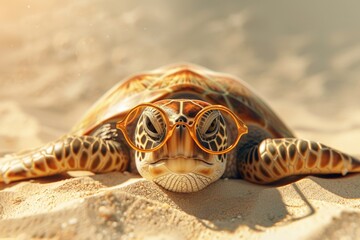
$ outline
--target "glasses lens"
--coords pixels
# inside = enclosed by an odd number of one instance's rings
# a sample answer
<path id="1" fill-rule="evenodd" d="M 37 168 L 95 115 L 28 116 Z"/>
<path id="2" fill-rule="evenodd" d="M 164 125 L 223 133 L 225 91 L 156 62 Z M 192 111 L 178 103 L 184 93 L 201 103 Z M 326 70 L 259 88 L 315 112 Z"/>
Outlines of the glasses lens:
<path id="1" fill-rule="evenodd" d="M 161 111 L 154 107 L 148 106 L 139 106 L 130 112 L 125 120 L 125 131 L 133 145 L 140 149 L 145 150 L 151 150 L 155 148 L 164 141 L 167 133 L 167 128 L 166 124 L 165 117 Z"/>
<path id="2" fill-rule="evenodd" d="M 239 134 L 236 122 L 237 120 L 229 113 L 224 110 L 213 109 L 209 109 L 203 113 L 199 117 L 195 126 L 196 130 L 196 136 L 200 144 L 205 148 L 211 151 L 216 152 L 222 151 L 226 150 L 236 143 Z"/>

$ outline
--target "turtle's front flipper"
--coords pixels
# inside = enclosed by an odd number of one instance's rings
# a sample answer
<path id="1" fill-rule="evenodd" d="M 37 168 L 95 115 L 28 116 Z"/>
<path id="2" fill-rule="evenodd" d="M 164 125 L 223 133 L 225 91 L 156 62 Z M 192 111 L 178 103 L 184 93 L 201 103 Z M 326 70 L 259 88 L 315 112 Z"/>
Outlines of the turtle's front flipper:
<path id="1" fill-rule="evenodd" d="M 95 172 L 123 171 L 127 168 L 129 161 L 129 154 L 127 148 L 120 143 L 112 140 L 106 140 L 102 138 L 93 136 L 66 136 L 56 141 L 48 144 L 44 146 L 22 154 L 8 156 L 4 158 L 0 158 L 0 182 L 4 182 L 8 183 L 13 181 L 39 177 L 53 175 L 70 170 L 87 170 Z"/>
<path id="2" fill-rule="evenodd" d="M 296 175 L 317 174 L 335 174 L 340 173 L 344 175 L 349 172 L 360 172 L 360 160 L 317 142 L 310 141 L 292 138 L 284 138 L 282 139 L 266 139 L 256 146 L 250 149 L 245 158 L 240 160 L 238 164 L 239 171 L 243 178 L 249 181 L 257 183 L 270 183 L 281 179 L 285 177 Z"/>

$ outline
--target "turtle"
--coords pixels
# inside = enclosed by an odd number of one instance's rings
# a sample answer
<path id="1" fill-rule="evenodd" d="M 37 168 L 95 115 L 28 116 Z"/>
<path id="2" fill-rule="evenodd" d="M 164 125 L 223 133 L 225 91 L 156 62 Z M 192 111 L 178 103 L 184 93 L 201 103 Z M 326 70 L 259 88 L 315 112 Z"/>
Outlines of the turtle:
<path id="1" fill-rule="evenodd" d="M 255 92 L 246 82 L 232 75 L 215 72 L 200 66 L 186 63 L 170 65 L 130 77 L 118 83 L 96 102 L 68 134 L 43 146 L 10 155 L 0 160 L 0 182 L 6 183 L 57 174 L 72 170 L 86 170 L 98 173 L 116 171 L 136 173 L 169 191 L 187 193 L 199 191 L 221 178 L 243 179 L 256 184 L 269 184 L 296 176 L 319 174 L 344 174 L 360 171 L 360 161 L 356 158 L 319 142 L 298 138 L 294 134 L 266 103 Z"/>

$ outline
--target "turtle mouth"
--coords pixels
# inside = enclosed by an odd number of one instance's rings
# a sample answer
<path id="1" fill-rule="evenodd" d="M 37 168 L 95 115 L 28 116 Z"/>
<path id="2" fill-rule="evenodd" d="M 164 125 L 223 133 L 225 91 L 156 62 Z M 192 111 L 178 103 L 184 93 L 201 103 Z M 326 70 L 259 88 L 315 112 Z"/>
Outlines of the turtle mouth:
<path id="1" fill-rule="evenodd" d="M 160 171 L 161 169 L 169 171 L 173 173 L 180 174 L 187 174 L 195 171 L 196 172 L 198 168 L 202 169 L 206 168 L 207 169 L 211 168 L 214 164 L 199 158 L 177 157 L 171 157 L 167 158 L 161 158 L 154 162 L 148 165 L 155 172 Z"/>
<path id="2" fill-rule="evenodd" d="M 186 157 L 169 157 L 165 158 L 161 158 L 149 164 L 152 165 L 159 165 L 167 162 L 168 161 L 174 161 L 185 162 L 186 165 L 186 162 L 195 161 L 201 163 L 203 163 L 208 166 L 213 166 L 213 163 L 208 162 L 203 159 L 198 158 Z"/>

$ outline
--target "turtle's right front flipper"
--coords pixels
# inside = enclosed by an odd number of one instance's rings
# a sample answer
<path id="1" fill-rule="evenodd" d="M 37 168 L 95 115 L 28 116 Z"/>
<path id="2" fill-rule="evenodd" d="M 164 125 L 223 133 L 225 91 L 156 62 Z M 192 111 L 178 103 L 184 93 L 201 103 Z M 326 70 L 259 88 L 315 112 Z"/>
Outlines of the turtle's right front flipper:
<path id="1" fill-rule="evenodd" d="M 123 144 L 112 140 L 105 140 L 101 138 L 92 136 L 65 136 L 65 137 L 34 150 L 18 155 L 14 154 L 0 159 L 0 182 L 8 183 L 14 181 L 53 175 L 70 170 L 86 170 L 96 172 L 125 171 L 130 161 L 128 149 Z"/>
<path id="2" fill-rule="evenodd" d="M 360 172 L 360 160 L 323 144 L 317 142 L 293 138 L 282 138 L 278 139 L 266 139 L 261 142 L 250 149 L 244 159 L 240 159 L 238 165 L 239 172 L 243 178 L 249 181 L 262 184 L 271 183 L 286 177 L 298 175 L 321 174 L 345 174 L 349 172 Z"/>

